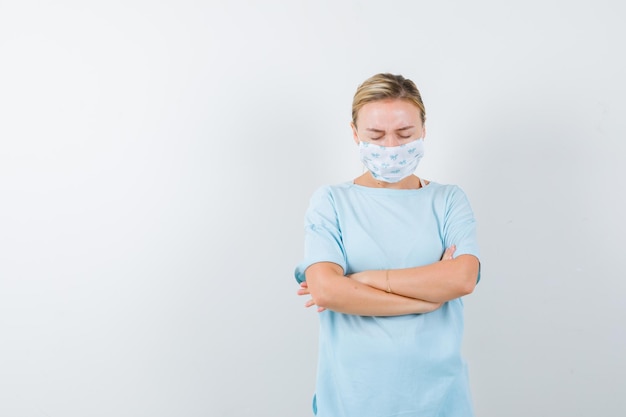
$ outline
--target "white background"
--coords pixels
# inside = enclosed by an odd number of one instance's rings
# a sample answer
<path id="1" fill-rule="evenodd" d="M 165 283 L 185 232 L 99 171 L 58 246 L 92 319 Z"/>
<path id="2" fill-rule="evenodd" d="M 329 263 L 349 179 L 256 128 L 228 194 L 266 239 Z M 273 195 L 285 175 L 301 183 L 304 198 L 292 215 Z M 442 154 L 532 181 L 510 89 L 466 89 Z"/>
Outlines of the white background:
<path id="1" fill-rule="evenodd" d="M 414 80 L 422 92 L 428 114 L 425 157 L 417 174 L 438 182 L 459 184 L 469 196 L 478 221 L 483 271 L 476 293 L 466 298 L 466 353 L 478 417 L 578 416 L 623 416 L 626 409 L 623 378 L 626 373 L 626 318 L 624 258 L 624 160 L 626 132 L 625 27 L 621 1 L 352 1 L 0 1 L 0 415 L 9 417 L 150 416 L 309 416 L 314 383 L 317 335 L 317 317 L 297 296 L 293 270 L 303 253 L 303 216 L 310 195 L 319 185 L 347 181 L 363 172 L 349 129 L 351 96 L 360 82 L 378 72 L 400 73 Z"/>

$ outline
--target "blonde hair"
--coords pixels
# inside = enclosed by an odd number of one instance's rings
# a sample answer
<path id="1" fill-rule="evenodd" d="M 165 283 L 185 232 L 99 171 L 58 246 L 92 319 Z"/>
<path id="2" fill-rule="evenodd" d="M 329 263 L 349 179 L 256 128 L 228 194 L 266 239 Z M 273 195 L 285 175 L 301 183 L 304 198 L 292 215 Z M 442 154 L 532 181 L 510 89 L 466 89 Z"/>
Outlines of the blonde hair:
<path id="1" fill-rule="evenodd" d="M 422 123 L 426 120 L 425 108 L 419 91 L 414 83 L 410 80 L 405 78 L 401 75 L 396 75 L 388 73 L 379 73 L 367 79 L 358 87 L 353 99 L 352 110 L 352 122 L 356 127 L 357 121 L 358 111 L 366 104 L 371 102 L 388 99 L 401 99 L 406 100 L 416 105 L 420 112 Z"/>

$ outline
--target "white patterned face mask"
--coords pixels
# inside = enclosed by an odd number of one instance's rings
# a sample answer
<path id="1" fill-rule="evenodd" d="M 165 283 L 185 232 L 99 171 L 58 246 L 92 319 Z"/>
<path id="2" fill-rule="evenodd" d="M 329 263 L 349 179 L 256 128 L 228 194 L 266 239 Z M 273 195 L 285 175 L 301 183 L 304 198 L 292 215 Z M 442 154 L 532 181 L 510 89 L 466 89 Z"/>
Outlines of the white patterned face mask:
<path id="1" fill-rule="evenodd" d="M 390 183 L 395 183 L 413 174 L 424 154 L 424 146 L 423 139 L 420 138 L 408 143 L 402 145 L 391 147 L 386 147 L 367 142 L 359 141 L 359 149 L 361 161 L 370 172 L 375 179 Z"/>

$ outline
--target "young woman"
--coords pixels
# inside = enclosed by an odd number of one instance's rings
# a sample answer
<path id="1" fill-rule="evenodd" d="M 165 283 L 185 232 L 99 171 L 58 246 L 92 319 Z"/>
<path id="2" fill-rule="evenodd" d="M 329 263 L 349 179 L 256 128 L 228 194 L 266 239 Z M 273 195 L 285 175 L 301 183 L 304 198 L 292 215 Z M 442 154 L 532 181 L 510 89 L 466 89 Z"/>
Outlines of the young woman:
<path id="1" fill-rule="evenodd" d="M 306 306 L 317 305 L 320 321 L 318 372 L 312 411 L 319 417 L 473 417 L 466 367 L 460 353 L 463 328 L 463 306 L 461 297 L 471 293 L 479 279 L 479 265 L 474 216 L 465 195 L 459 187 L 427 181 L 413 174 L 424 152 L 425 110 L 420 93 L 413 82 L 399 75 L 377 74 L 359 86 L 353 100 L 351 127 L 366 172 L 352 181 L 319 189 L 312 196 L 305 220 L 305 257 L 294 273 L 301 286 L 297 294 L 311 296 Z"/>

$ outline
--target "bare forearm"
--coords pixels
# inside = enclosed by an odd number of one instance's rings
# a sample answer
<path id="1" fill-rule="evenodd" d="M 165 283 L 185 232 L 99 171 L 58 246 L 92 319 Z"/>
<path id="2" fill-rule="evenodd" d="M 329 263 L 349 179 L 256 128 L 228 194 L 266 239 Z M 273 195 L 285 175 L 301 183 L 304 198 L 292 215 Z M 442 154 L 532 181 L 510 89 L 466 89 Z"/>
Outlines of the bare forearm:
<path id="1" fill-rule="evenodd" d="M 407 297 L 397 294 L 392 294 L 346 277 L 337 269 L 331 270 L 314 265 L 306 272 L 308 287 L 315 304 L 320 307 L 342 313 L 369 316 L 393 316 L 431 312 L 440 307 L 441 303 L 435 303 L 415 298 Z"/>
<path id="2" fill-rule="evenodd" d="M 390 290 L 395 294 L 427 301 L 442 303 L 471 293 L 475 286 L 479 266 L 477 258 L 471 255 L 462 255 L 455 259 L 441 261 L 428 265 L 417 267 L 384 271 L 366 271 L 353 275 L 353 279 L 379 290 Z"/>
<path id="3" fill-rule="evenodd" d="M 335 311 L 348 314 L 371 316 L 393 316 L 409 314 L 424 313 L 432 311 L 439 307 L 439 304 L 418 299 L 385 292 L 349 279 L 344 277 L 337 279 L 333 296 L 326 298 L 319 306 Z"/>

